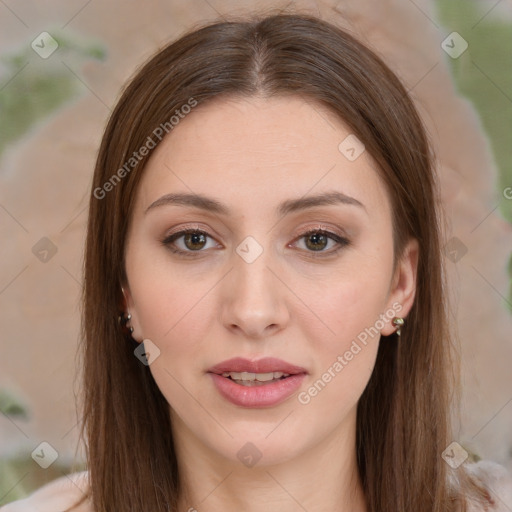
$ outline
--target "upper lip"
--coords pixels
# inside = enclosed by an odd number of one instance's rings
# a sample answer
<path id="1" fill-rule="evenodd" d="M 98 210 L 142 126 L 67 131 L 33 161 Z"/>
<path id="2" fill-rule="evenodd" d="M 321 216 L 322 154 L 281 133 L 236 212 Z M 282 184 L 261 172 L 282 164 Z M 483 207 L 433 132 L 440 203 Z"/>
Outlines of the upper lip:
<path id="1" fill-rule="evenodd" d="M 254 361 L 249 360 L 241 357 L 236 357 L 217 364 L 209 369 L 208 372 L 217 374 L 221 374 L 225 372 L 237 372 L 260 373 L 280 372 L 292 375 L 293 374 L 308 373 L 304 368 L 286 362 L 280 359 L 271 357 L 267 357 Z"/>

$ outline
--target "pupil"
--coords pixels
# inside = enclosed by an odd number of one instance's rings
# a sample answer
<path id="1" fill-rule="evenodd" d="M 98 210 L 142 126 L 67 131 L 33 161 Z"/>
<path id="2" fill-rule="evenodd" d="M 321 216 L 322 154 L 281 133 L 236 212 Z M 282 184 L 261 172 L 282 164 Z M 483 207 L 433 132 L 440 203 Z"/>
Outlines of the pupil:
<path id="1" fill-rule="evenodd" d="M 320 233 L 315 233 L 306 238 L 306 243 L 307 247 L 313 250 L 320 250 L 326 247 L 327 243 L 327 237 L 324 235 Z"/>
<path id="2" fill-rule="evenodd" d="M 196 250 L 200 249 L 204 246 L 206 242 L 206 238 L 204 234 L 200 233 L 187 233 L 185 236 L 185 244 L 188 248 L 192 250 Z"/>

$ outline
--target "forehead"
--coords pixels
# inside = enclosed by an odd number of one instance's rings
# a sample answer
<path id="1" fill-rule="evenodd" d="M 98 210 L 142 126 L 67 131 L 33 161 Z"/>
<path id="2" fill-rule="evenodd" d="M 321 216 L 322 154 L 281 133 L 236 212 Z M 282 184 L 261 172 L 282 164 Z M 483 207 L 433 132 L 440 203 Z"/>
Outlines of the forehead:
<path id="1" fill-rule="evenodd" d="M 377 203 L 386 208 L 387 200 L 385 189 L 373 160 L 366 150 L 354 159 L 363 147 L 354 137 L 349 128 L 334 114 L 321 105 L 297 96 L 284 96 L 269 98 L 258 97 L 217 99 L 198 106 L 182 119 L 157 147 L 145 169 L 139 192 L 139 206 L 146 206 L 163 194 L 175 191 L 201 193 L 225 198 L 235 205 L 261 207 L 266 203 L 281 202 L 284 197 L 295 197 L 335 189 L 352 196 L 365 198 L 361 202 Z M 346 152 L 347 146 L 354 146 L 354 151 Z"/>

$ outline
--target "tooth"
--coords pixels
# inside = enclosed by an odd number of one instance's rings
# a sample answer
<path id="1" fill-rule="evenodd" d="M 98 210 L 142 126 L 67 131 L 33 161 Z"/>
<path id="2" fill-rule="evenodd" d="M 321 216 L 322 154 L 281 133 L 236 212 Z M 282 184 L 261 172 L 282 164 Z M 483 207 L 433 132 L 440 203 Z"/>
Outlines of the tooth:
<path id="1" fill-rule="evenodd" d="M 256 380 L 261 382 L 273 380 L 275 378 L 279 378 L 275 376 L 278 372 L 271 372 L 267 373 L 262 373 L 256 374 Z"/>
<path id="2" fill-rule="evenodd" d="M 289 374 L 283 372 L 277 371 L 279 372 L 256 373 L 250 372 L 223 372 L 222 375 L 224 377 L 230 377 L 232 380 L 246 383 L 253 382 L 268 382 L 274 380 L 278 380 L 282 377 L 288 377 Z"/>

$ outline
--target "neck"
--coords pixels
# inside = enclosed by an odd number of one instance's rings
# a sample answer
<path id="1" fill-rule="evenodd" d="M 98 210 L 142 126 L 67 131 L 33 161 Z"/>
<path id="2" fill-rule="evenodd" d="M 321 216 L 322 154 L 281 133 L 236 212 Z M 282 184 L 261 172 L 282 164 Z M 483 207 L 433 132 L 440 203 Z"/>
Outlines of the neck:
<path id="1" fill-rule="evenodd" d="M 252 467 L 247 467 L 239 461 L 225 458 L 203 445 L 187 430 L 173 428 L 182 488 L 179 510 L 185 512 L 217 512 L 221 510 L 243 510 L 247 512 L 258 512 L 262 510 L 278 510 L 282 512 L 296 512 L 301 509 L 310 512 L 366 512 L 367 508 L 357 465 L 355 445 L 355 412 L 350 432 L 344 431 L 342 436 L 338 430 L 316 445 L 294 457 L 275 464 L 257 464 Z M 173 422 L 178 420 L 174 414 Z"/>

